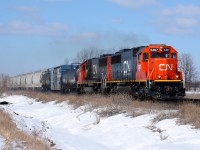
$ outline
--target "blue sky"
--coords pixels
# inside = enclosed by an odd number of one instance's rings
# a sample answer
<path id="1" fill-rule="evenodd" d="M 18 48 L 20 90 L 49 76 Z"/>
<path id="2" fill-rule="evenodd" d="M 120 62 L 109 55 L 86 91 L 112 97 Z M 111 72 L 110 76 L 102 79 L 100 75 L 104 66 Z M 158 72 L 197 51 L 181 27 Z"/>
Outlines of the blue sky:
<path id="1" fill-rule="evenodd" d="M 119 50 L 119 48 L 146 45 L 154 43 L 161 43 L 171 45 L 181 53 L 190 53 L 194 61 L 196 66 L 200 68 L 200 60 L 199 62 L 200 50 L 197 48 L 200 41 L 200 0 L 170 0 L 166 1 L 160 0 L 76 0 L 6 0 L 1 2 L 0 9 L 0 72 L 12 75 L 19 74 L 63 64 L 66 58 L 74 60 L 78 51 L 85 48 L 97 48 L 106 50 L 113 49 Z"/>

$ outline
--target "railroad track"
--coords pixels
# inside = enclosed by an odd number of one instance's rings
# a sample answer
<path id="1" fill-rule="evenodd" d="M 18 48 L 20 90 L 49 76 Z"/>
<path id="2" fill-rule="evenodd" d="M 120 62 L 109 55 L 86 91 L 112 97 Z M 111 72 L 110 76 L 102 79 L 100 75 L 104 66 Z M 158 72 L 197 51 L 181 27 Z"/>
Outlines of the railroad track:
<path id="1" fill-rule="evenodd" d="M 200 99 L 198 98 L 199 99 L 193 98 L 185 98 L 181 100 L 182 102 L 195 103 L 196 103 L 200 104 Z"/>
<path id="2" fill-rule="evenodd" d="M 153 100 L 153 102 L 163 103 L 168 104 L 176 104 L 189 103 L 200 104 L 200 99 L 194 98 L 196 99 L 192 98 L 182 98 L 184 99 L 172 100 L 174 99 L 170 100 Z"/>

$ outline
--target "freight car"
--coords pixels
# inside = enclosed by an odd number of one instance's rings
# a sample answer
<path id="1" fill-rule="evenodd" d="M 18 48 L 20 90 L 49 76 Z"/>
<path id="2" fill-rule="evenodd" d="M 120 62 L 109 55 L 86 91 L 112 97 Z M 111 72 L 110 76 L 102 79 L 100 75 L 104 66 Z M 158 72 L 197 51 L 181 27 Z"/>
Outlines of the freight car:
<path id="1" fill-rule="evenodd" d="M 63 65 L 53 68 L 52 68 L 49 70 L 50 76 L 51 81 L 50 88 L 52 91 L 60 91 L 64 93 L 76 90 L 76 83 L 75 79 L 76 71 L 79 65 L 80 64 L 74 63 L 70 65 Z"/>
<path id="2" fill-rule="evenodd" d="M 128 91 L 137 98 L 171 99 L 182 99 L 185 95 L 185 91 L 184 80 L 178 59 L 178 53 L 173 47 L 162 44 L 151 44 L 153 45 L 137 47 L 129 49 L 124 49 L 119 51 L 114 54 L 109 54 L 103 55 L 98 58 L 94 58 L 87 60 L 81 64 L 77 72 L 77 89 L 78 93 L 83 93 L 88 91 L 103 92 L 109 93 L 110 92 L 116 92 L 119 90 L 123 90 Z"/>
<path id="3" fill-rule="evenodd" d="M 11 89 L 29 89 L 38 90 L 42 90 L 42 86 L 41 79 L 40 81 L 43 71 L 43 70 L 39 71 L 38 71 L 26 74 L 20 75 L 13 77 L 10 78 L 10 81 L 8 85 Z"/>
<path id="4" fill-rule="evenodd" d="M 56 67 L 44 70 L 34 72 L 17 76 L 13 77 L 10 78 L 9 87 L 12 89 L 28 89 L 32 90 L 53 91 L 70 92 L 68 91 L 76 89 L 76 85 L 75 76 L 77 68 L 79 64 L 72 64 L 70 65 L 63 65 Z"/>

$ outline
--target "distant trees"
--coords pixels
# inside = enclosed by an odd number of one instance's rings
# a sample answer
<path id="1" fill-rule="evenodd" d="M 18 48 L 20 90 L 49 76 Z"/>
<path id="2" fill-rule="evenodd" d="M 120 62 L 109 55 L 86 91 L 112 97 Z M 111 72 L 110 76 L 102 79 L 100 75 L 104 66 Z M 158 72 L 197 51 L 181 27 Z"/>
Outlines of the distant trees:
<path id="1" fill-rule="evenodd" d="M 70 59 L 66 58 L 64 61 L 64 65 L 69 65 L 70 63 Z"/>
<path id="2" fill-rule="evenodd" d="M 7 87 L 9 80 L 9 76 L 4 74 L 0 74 L 0 96 L 7 88 Z"/>
<path id="3" fill-rule="evenodd" d="M 183 72 L 185 76 L 186 88 L 186 90 L 191 90 L 191 88 L 194 88 L 194 86 L 196 91 L 198 79 L 196 66 L 195 66 L 192 58 L 190 54 L 186 53 L 182 53 L 184 54 L 181 54 L 179 58 L 180 58 L 182 64 Z"/>
<path id="4" fill-rule="evenodd" d="M 98 57 L 105 52 L 104 51 L 104 50 L 99 49 L 95 48 L 86 48 L 84 49 L 83 49 L 77 53 L 76 60 L 76 61 L 80 63 L 85 61 L 86 60 L 91 58 Z"/>
<path id="5" fill-rule="evenodd" d="M 89 59 L 94 58 L 100 57 L 100 55 L 105 54 L 111 54 L 116 52 L 117 50 L 114 48 L 107 49 L 105 50 L 106 49 L 90 48 L 83 48 L 82 50 L 78 51 L 75 58 L 73 59 L 66 58 L 64 61 L 64 64 L 67 65 L 71 63 L 81 63 Z M 128 47 L 124 47 L 123 48 L 119 48 L 119 49 L 123 49 Z"/>

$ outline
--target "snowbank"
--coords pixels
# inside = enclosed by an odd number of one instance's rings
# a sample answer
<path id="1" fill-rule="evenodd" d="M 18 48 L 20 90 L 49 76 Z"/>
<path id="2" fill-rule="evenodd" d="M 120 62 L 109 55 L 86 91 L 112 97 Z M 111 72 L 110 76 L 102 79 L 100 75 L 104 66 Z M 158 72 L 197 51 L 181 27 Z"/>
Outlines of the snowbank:
<path id="1" fill-rule="evenodd" d="M 0 135 L 0 149 L 3 149 L 5 142 L 4 137 L 3 139 Z"/>
<path id="2" fill-rule="evenodd" d="M 5 106 L 0 106 L 5 108 L 10 113 L 17 124 L 18 127 L 28 133 L 33 133 L 47 139 L 56 145 L 55 148 L 66 150 L 113 150 L 118 149 L 122 150 L 135 149 L 185 149 L 200 149 L 200 131 L 193 129 L 187 125 L 182 125 L 180 126 L 176 125 L 176 119 L 167 119 L 154 124 L 151 123 L 152 118 L 157 114 L 148 114 L 139 116 L 134 118 L 125 116 L 127 114 L 121 114 L 106 118 L 101 118 L 94 112 L 84 112 L 84 106 L 81 107 L 75 110 L 70 106 L 65 103 L 55 104 L 55 102 L 43 103 L 37 102 L 33 99 L 28 98 L 24 96 L 11 96 L 0 99 L 0 101 L 7 101 L 13 104 Z"/>
<path id="3" fill-rule="evenodd" d="M 200 91 L 186 91 L 186 95 L 187 95 L 190 94 L 188 95 L 193 94 L 200 94 Z"/>

